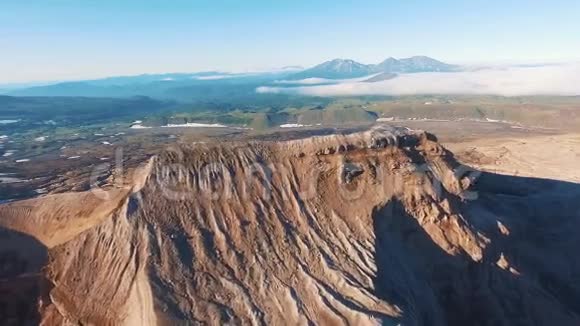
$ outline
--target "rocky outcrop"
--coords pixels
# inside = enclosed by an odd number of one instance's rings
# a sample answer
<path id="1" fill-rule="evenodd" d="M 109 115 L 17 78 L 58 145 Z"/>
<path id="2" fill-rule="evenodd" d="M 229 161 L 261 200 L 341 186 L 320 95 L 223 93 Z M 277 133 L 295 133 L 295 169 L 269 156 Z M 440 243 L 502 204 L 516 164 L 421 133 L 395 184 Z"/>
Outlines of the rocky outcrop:
<path id="1" fill-rule="evenodd" d="M 105 199 L 89 199 L 92 193 L 58 195 L 0 206 L 0 226 L 35 242 L 40 251 L 30 273 L 0 274 L 0 285 L 33 273 L 39 285 L 21 300 L 30 307 L 22 315 L 47 324 L 150 325 L 199 324 L 272 325 L 374 325 L 504 325 L 574 325 L 579 324 L 580 260 L 574 252 L 580 241 L 574 234 L 580 223 L 579 185 L 478 173 L 460 164 L 428 133 L 398 128 L 377 128 L 361 133 L 313 137 L 293 141 L 195 144 L 175 146 L 153 158 L 139 173 L 135 187 L 108 191 Z M 1 247 L 2 258 L 15 251 Z M 20 251 L 15 254 L 25 258 L 27 253 Z M 81 198 L 84 204 L 75 208 Z"/>

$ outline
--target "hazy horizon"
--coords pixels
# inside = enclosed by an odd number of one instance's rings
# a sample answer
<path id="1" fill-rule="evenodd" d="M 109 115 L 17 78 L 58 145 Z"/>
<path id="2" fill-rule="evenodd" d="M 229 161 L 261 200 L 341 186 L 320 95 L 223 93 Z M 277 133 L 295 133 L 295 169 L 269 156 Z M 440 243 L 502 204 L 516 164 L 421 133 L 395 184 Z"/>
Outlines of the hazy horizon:
<path id="1" fill-rule="evenodd" d="M 287 65 L 284 67 L 274 67 L 258 69 L 242 69 L 236 70 L 214 69 L 208 69 L 193 71 L 150 71 L 121 74 L 114 74 L 110 75 L 106 74 L 64 79 L 27 80 L 19 81 L 2 81 L 0 78 L 0 87 L 7 88 L 14 88 L 41 86 L 65 82 L 73 82 L 122 77 L 129 77 L 145 75 L 185 74 L 211 73 L 209 72 L 228 74 L 256 74 L 274 72 L 279 71 L 284 68 L 291 67 L 296 68 L 297 71 L 311 68 L 319 64 L 330 61 L 334 59 L 351 59 L 357 62 L 365 64 L 375 64 L 380 62 L 363 62 L 350 58 L 329 58 L 314 65 L 309 66 L 293 65 Z M 512 60 L 489 62 L 452 62 L 439 58 L 432 58 L 446 63 L 459 65 L 468 68 L 498 68 L 530 65 L 533 66 L 572 65 L 580 64 L 580 60 L 546 61 L 510 61 Z M 391 57 L 386 55 L 385 59 Z"/>
<path id="2" fill-rule="evenodd" d="M 14 2 L 0 4 L 0 46 L 4 51 L 0 65 L 0 84 L 31 82 L 77 80 L 151 73 L 214 71 L 258 71 L 296 65 L 307 67 L 335 58 L 346 58 L 365 63 L 377 63 L 390 56 L 398 58 L 423 55 L 454 64 L 538 63 L 580 61 L 580 44 L 576 35 L 580 25 L 576 17 L 580 4 L 574 1 L 560 0 L 549 3 L 532 3 L 523 0 L 476 2 L 445 1 L 414 3 L 386 3 L 382 1 L 353 2 L 313 1 L 227 1 L 215 2 L 193 1 L 104 1 L 87 3 L 67 0 L 34 3 Z"/>

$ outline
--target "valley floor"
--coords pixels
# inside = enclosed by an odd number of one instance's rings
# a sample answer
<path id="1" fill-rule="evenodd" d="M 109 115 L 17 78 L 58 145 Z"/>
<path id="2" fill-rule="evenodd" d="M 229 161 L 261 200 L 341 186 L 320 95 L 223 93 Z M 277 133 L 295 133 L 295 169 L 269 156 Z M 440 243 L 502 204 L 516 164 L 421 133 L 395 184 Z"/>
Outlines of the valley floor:
<path id="1" fill-rule="evenodd" d="M 576 133 L 571 134 L 545 135 L 526 137 L 518 137 L 484 138 L 466 142 L 455 142 L 445 143 L 446 147 L 454 153 L 460 161 L 475 168 L 495 173 L 560 180 L 580 183 L 580 170 L 577 165 L 580 160 L 580 134 Z"/>

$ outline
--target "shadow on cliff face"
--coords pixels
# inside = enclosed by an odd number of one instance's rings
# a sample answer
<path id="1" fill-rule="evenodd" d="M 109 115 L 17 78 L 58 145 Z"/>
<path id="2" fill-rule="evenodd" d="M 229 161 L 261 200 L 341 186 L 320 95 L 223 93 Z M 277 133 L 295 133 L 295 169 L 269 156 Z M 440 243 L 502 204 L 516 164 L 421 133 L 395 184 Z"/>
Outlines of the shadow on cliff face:
<path id="1" fill-rule="evenodd" d="M 0 227 L 0 325 L 35 325 L 39 324 L 38 299 L 42 295 L 43 278 L 41 274 L 41 269 L 47 262 L 48 256 L 46 247 L 36 239 L 23 233 Z"/>
<path id="2" fill-rule="evenodd" d="M 464 211 L 477 230 L 493 241 L 488 250 L 488 255 L 493 259 L 502 255 L 520 275 L 519 279 L 524 279 L 538 286 L 559 305 L 576 316 L 580 316 L 580 256 L 578 252 L 580 245 L 580 184 L 544 179 L 508 176 L 485 173 L 473 188 L 479 195 L 478 200 L 466 204 Z M 493 219 L 477 213 L 483 211 L 497 218 Z M 498 232 L 497 224 L 502 224 L 502 232 Z"/>
<path id="3" fill-rule="evenodd" d="M 374 211 L 373 218 L 375 237 L 375 258 L 378 270 L 374 283 L 379 297 L 400 307 L 403 311 L 402 325 L 580 325 L 580 257 L 577 253 L 580 243 L 577 233 L 580 229 L 580 185 L 558 181 L 507 176 L 484 173 L 471 190 L 478 192 L 478 199 L 470 202 L 455 201 L 454 206 L 467 222 L 472 231 L 483 235 L 490 240 L 480 261 L 474 261 L 465 253 L 449 254 L 433 241 L 426 229 L 419 224 L 416 218 L 408 213 L 402 203 L 396 199 Z"/>

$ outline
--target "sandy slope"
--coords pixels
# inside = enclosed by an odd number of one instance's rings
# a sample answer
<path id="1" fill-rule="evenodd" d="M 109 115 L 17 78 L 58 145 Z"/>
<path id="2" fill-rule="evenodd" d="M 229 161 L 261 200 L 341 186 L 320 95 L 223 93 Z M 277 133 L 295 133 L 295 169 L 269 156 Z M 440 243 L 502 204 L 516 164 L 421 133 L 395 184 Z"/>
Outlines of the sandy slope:
<path id="1" fill-rule="evenodd" d="M 513 175 L 528 176 L 576 182 L 580 183 L 580 134 L 564 134 L 549 136 L 534 136 L 523 138 L 516 138 L 480 139 L 475 141 L 445 144 L 449 149 L 456 154 L 458 158 L 467 164 L 487 171 Z"/>

